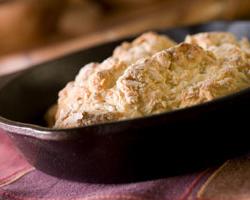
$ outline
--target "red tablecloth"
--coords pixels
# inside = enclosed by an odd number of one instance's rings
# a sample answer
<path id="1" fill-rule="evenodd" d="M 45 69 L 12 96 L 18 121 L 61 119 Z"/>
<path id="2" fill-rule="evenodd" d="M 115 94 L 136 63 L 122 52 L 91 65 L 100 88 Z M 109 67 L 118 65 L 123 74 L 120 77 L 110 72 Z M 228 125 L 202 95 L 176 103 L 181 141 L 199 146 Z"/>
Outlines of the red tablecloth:
<path id="1" fill-rule="evenodd" d="M 49 176 L 35 169 L 27 163 L 6 135 L 0 131 L 0 200 L 190 200 L 194 199 L 209 200 L 218 200 L 222 199 L 237 200 L 243 200 L 250 199 L 250 159 L 246 157 L 240 159 L 228 161 L 220 167 L 216 169 L 209 169 L 195 173 L 172 177 L 168 177 L 164 179 L 128 184 L 112 185 L 91 184 L 68 181 Z"/>

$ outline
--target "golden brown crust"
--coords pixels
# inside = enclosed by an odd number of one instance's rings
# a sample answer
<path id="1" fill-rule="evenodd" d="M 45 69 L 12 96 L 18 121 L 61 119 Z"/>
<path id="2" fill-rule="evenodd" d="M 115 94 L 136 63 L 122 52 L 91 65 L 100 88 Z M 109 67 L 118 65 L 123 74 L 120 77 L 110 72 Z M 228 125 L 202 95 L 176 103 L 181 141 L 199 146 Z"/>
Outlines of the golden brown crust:
<path id="1" fill-rule="evenodd" d="M 226 32 L 206 32 L 202 33 L 199 33 L 191 36 L 189 35 L 186 37 L 185 42 L 198 45 L 205 49 L 207 49 L 212 46 L 220 46 L 226 43 L 227 44 L 232 44 L 237 45 L 237 43 L 238 43 L 236 38 L 233 34 Z"/>
<path id="2" fill-rule="evenodd" d="M 114 87 L 118 78 L 123 74 L 127 67 L 138 60 L 148 57 L 161 50 L 175 45 L 176 43 L 164 36 L 163 36 L 150 32 L 142 35 L 130 43 L 126 42 L 114 50 L 113 56 L 100 63 L 91 63 L 82 68 L 74 81 L 69 83 L 59 94 L 58 105 L 55 127 L 72 127 L 86 125 L 94 123 L 98 123 L 112 120 L 116 120 L 124 116 L 118 110 L 117 112 L 116 106 L 108 103 L 105 99 L 109 96 L 110 89 Z"/>
<path id="3" fill-rule="evenodd" d="M 177 44 L 176 43 L 167 37 L 156 34 L 152 32 L 148 32 L 143 34 L 132 42 L 131 43 L 125 42 L 120 46 L 115 49 L 113 54 L 113 58 L 116 58 L 124 62 L 129 65 L 135 62 L 139 59 L 147 57 L 152 55 L 162 50 L 173 46 Z"/>
<path id="4" fill-rule="evenodd" d="M 150 58 L 140 61 L 133 65 L 129 66 L 123 74 L 118 80 L 113 92 L 115 97 L 112 103 L 116 105 L 120 112 L 123 112 L 126 117 L 138 117 L 174 109 L 179 107 L 180 101 L 178 94 L 179 94 L 188 87 L 201 79 L 200 75 L 204 70 L 203 68 L 213 67 L 218 65 L 214 55 L 195 45 L 184 43 L 179 45 L 157 53 Z"/>
<path id="5" fill-rule="evenodd" d="M 93 63 L 89 64 L 82 69 L 73 82 L 68 83 L 66 87 L 59 93 L 58 105 L 55 117 L 56 121 L 54 127 L 59 128 L 65 128 L 83 126 L 92 124 L 125 119 L 129 118 L 140 117 L 190 106 L 211 100 L 247 87 L 250 85 L 249 60 L 250 45 L 247 39 L 239 41 L 231 34 L 218 32 L 204 33 L 186 37 L 185 42 L 177 45 L 169 39 L 153 33 L 148 33 L 143 35 L 131 43 L 124 43 L 119 47 L 114 50 L 113 56 L 100 63 Z"/>
<path id="6" fill-rule="evenodd" d="M 184 107 L 200 103 L 211 100 L 217 97 L 223 96 L 237 91 L 244 88 L 249 87 L 250 81 L 250 64 L 249 55 L 250 45 L 246 37 L 239 41 L 236 38 L 233 34 L 225 32 L 212 32 L 210 33 L 201 33 L 191 36 L 186 37 L 185 41 L 192 44 L 196 44 L 200 46 L 206 50 L 213 52 L 216 58 L 220 64 L 220 69 L 219 67 L 216 71 L 212 71 L 206 81 L 202 84 L 195 85 L 188 91 L 184 92 L 182 99 L 183 99 L 181 107 Z"/>

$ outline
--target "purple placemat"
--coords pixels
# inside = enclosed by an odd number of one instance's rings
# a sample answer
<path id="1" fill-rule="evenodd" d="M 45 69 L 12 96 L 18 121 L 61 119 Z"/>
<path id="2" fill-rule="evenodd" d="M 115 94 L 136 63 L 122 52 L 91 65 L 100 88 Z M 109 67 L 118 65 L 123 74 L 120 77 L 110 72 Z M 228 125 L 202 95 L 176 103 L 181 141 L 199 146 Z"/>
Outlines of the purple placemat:
<path id="1" fill-rule="evenodd" d="M 190 200 L 194 199 L 207 200 L 218 200 L 223 199 L 236 200 L 241 200 L 250 199 L 250 159 L 247 157 L 227 162 L 218 169 L 209 169 L 191 174 L 186 174 L 155 180 L 135 183 L 111 185 L 82 183 L 59 179 L 43 173 L 35 169 L 29 165 L 15 147 L 8 137 L 4 133 L 0 131 L 0 200 Z"/>

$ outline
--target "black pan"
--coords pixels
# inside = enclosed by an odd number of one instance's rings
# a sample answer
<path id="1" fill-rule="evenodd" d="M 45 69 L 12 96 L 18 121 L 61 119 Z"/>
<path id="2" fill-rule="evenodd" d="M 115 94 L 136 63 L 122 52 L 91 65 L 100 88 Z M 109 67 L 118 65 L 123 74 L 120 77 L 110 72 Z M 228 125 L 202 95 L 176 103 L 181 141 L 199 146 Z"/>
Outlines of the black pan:
<path id="1" fill-rule="evenodd" d="M 66 83 L 74 78 L 80 68 L 85 64 L 92 61 L 100 61 L 111 55 L 112 50 L 122 41 L 116 41 L 73 53 L 37 66 L 14 75 L 10 80 L 2 84 L 0 91 L 0 128 L 7 132 L 30 163 L 43 172 L 66 179 L 81 181 L 103 183 L 114 183 L 138 181 L 175 175 L 215 165 L 230 157 L 244 153 L 249 150 L 247 125 L 249 121 L 248 116 L 250 112 L 250 89 L 200 105 L 180 110 L 143 118 L 70 129 L 58 130 L 46 128 L 43 117 L 46 110 L 56 101 L 58 92 Z M 229 31 L 234 33 L 239 37 L 246 36 L 250 38 L 250 23 L 246 21 L 236 22 L 217 22 L 206 24 L 160 31 L 179 42 L 188 34 L 207 31 Z"/>

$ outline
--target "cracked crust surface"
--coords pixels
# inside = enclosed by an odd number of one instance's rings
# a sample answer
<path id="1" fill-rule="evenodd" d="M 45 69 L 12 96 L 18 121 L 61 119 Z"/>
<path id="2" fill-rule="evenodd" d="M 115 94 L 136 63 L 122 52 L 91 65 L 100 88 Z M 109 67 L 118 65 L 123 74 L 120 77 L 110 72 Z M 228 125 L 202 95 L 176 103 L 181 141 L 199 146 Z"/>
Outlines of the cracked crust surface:
<path id="1" fill-rule="evenodd" d="M 64 89 L 60 91 L 56 110 L 54 107 L 47 115 L 51 125 L 52 124 L 58 128 L 64 128 L 80 126 L 114 120 L 117 120 L 123 117 L 123 114 L 118 111 L 115 105 L 110 104 L 105 100 L 110 93 L 110 89 L 114 87 L 118 78 L 123 74 L 127 67 L 137 61 L 151 56 L 157 52 L 175 45 L 177 44 L 166 36 L 162 36 L 152 32 L 143 34 L 130 43 L 126 41 L 115 49 L 112 56 L 101 63 L 90 63 L 82 68 L 74 81 L 68 83 Z"/>
<path id="2" fill-rule="evenodd" d="M 209 33 L 202 33 L 191 36 L 187 36 L 183 43 L 177 44 L 166 37 L 151 33 L 144 34 L 130 43 L 124 43 L 115 49 L 112 56 L 101 63 L 91 63 L 82 68 L 75 80 L 67 84 L 65 88 L 60 91 L 57 105 L 50 113 L 49 122 L 56 128 L 65 128 L 76 127 L 105 122 L 145 116 L 190 106 L 208 101 L 237 91 L 244 88 L 249 87 L 250 82 L 249 69 L 249 58 L 250 46 L 247 39 L 243 39 L 239 41 L 231 33 L 215 32 Z"/>
<path id="3" fill-rule="evenodd" d="M 204 49 L 213 53 L 218 61 L 220 67 L 216 70 L 211 73 L 203 83 L 199 83 L 193 86 L 186 91 L 183 96 L 183 103 L 181 107 L 189 106 L 211 100 L 215 98 L 219 97 L 236 92 L 242 89 L 249 87 L 250 83 L 250 64 L 249 55 L 250 46 L 248 40 L 244 38 L 238 41 L 236 37 L 232 34 L 227 32 L 212 32 L 208 33 L 201 33 L 191 36 L 186 36 L 185 42 L 198 45 Z"/>

